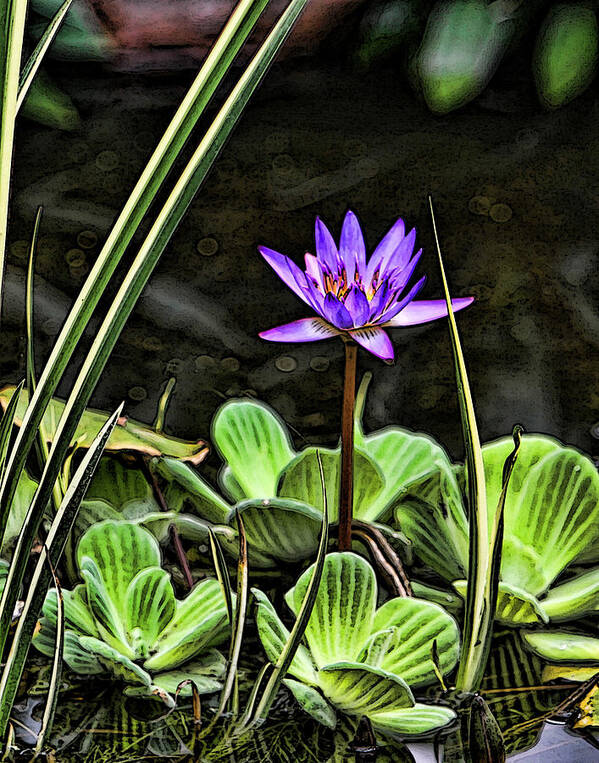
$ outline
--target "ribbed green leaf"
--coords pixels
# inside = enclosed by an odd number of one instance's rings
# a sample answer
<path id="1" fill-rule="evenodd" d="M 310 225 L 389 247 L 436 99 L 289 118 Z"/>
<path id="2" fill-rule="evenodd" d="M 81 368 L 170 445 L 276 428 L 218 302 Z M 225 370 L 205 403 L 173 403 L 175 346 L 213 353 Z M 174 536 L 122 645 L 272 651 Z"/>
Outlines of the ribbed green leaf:
<path id="1" fill-rule="evenodd" d="M 415 553 L 444 578 L 451 581 L 465 576 L 468 565 L 468 523 L 463 507 L 462 495 L 455 471 L 448 458 L 439 461 L 431 474 L 410 484 L 395 506 L 395 518 L 399 527 L 413 543 Z"/>
<path id="2" fill-rule="evenodd" d="M 499 581 L 495 620 L 501 623 L 513 627 L 527 625 L 548 623 L 548 617 L 541 602 L 531 594 L 508 583 Z M 465 580 L 453 582 L 454 589 L 465 599 L 467 589 L 467 584 Z"/>
<path id="3" fill-rule="evenodd" d="M 86 600 L 86 586 L 78 585 L 71 591 L 63 589 L 63 600 L 66 629 L 74 631 L 79 635 L 89 635 L 97 637 L 98 633 L 95 621 Z M 55 589 L 51 589 L 46 596 L 43 607 L 43 615 L 51 626 L 55 628 L 57 621 L 57 595 Z"/>
<path id="4" fill-rule="evenodd" d="M 364 715 L 370 716 L 379 712 L 385 712 L 414 706 L 414 699 L 410 688 L 403 679 L 380 668 L 348 661 L 344 661 L 322 667 L 318 672 L 319 683 L 326 697 L 338 708 L 347 714 L 360 717 Z"/>
<path id="5" fill-rule="evenodd" d="M 361 513 L 361 518 L 367 521 L 384 517 L 391 501 L 408 485 L 430 473 L 437 460 L 446 461 L 446 455 L 441 446 L 428 436 L 397 427 L 389 427 L 368 435 L 364 438 L 361 447 L 374 461 L 381 470 L 384 480 L 384 487 L 371 506 Z"/>
<path id="6" fill-rule="evenodd" d="M 595 638 L 565 631 L 549 631 L 529 632 L 523 631 L 522 636 L 525 644 L 536 654 L 548 661 L 562 663 L 593 663 L 599 665 L 599 638 Z"/>
<path id="7" fill-rule="evenodd" d="M 560 622 L 583 617 L 596 613 L 599 609 L 599 569 L 594 569 L 569 579 L 567 582 L 552 588 L 542 600 L 542 606 L 549 619 L 553 622 Z"/>
<path id="8" fill-rule="evenodd" d="M 267 596 L 258 589 L 253 588 L 252 592 L 258 604 L 256 614 L 256 624 L 261 642 L 267 657 L 273 664 L 277 662 L 290 634 L 289 630 L 283 624 Z M 303 682 L 312 686 L 317 685 L 318 681 L 314 667 L 308 651 L 304 645 L 300 644 L 287 672 Z"/>
<path id="9" fill-rule="evenodd" d="M 133 579 L 127 589 L 125 605 L 125 621 L 129 640 L 138 658 L 143 658 L 147 657 L 158 636 L 167 626 L 174 616 L 176 608 L 176 602 L 169 574 L 157 566 L 141 570 Z"/>
<path id="10" fill-rule="evenodd" d="M 233 508 L 206 482 L 190 467 L 175 459 L 165 457 L 160 459 L 153 459 L 151 463 L 151 469 L 167 482 L 163 491 L 168 507 L 178 511 L 182 510 L 189 504 L 199 516 L 211 522 L 226 524 Z"/>
<path id="11" fill-rule="evenodd" d="M 193 681 L 200 694 L 211 693 L 219 690 L 222 685 L 221 680 L 226 672 L 226 662 L 223 656 L 216 650 L 209 650 L 205 655 L 186 664 L 178 669 L 157 674 L 154 678 L 154 684 L 168 692 L 174 694 L 181 683 L 189 680 Z M 192 692 L 191 685 L 180 688 L 180 695 L 185 696 L 191 696 Z"/>
<path id="12" fill-rule="evenodd" d="M 318 546 L 322 517 L 320 513 L 311 506 L 291 499 L 274 498 L 270 499 L 244 501 L 236 506 L 236 510 L 242 515 L 250 551 L 254 550 L 267 557 L 272 557 L 283 562 L 295 563 L 314 555 Z"/>
<path id="13" fill-rule="evenodd" d="M 63 658 L 70 669 L 83 675 L 100 675 L 106 673 L 106 669 L 91 652 L 82 646 L 79 640 L 79 636 L 75 631 L 67 629 L 65 635 Z M 50 622 L 48 618 L 42 617 L 39 622 L 38 628 L 32 641 L 37 650 L 49 658 L 54 656 L 56 633 L 56 622 Z"/>
<path id="14" fill-rule="evenodd" d="M 101 635 L 111 646 L 132 658 L 135 656 L 127 638 L 121 612 L 109 594 L 102 575 L 95 561 L 88 557 L 84 557 L 80 562 L 80 570 L 86 586 L 86 597 L 97 627 Z"/>
<path id="15" fill-rule="evenodd" d="M 152 671 L 164 671 L 177 667 L 208 647 L 220 643 L 225 640 L 229 629 L 226 603 L 219 582 L 214 579 L 206 579 L 195 585 L 184 601 L 178 602 L 175 615 L 155 643 L 155 654 L 145 661 L 144 667 Z"/>
<path id="16" fill-rule="evenodd" d="M 83 568 L 82 560 L 86 557 L 92 560 L 100 571 L 107 592 L 122 622 L 125 622 L 126 600 L 129 585 L 138 572 L 149 567 L 159 567 L 161 563 L 161 555 L 157 541 L 151 533 L 138 525 L 124 521 L 113 521 L 107 520 L 91 527 L 80 540 L 77 552 L 79 566 Z"/>
<path id="17" fill-rule="evenodd" d="M 446 727 L 455 721 L 457 715 L 450 708 L 437 705 L 427 705 L 416 702 L 411 708 L 399 709 L 393 711 L 376 713 L 369 716 L 375 729 L 385 734 L 396 735 L 402 737 L 423 736 Z"/>
<path id="18" fill-rule="evenodd" d="M 377 586 L 374 572 L 366 560 L 351 552 L 328 554 L 325 560 L 322 577 L 313 609 L 305 634 L 311 654 L 317 667 L 346 660 L 355 662 L 372 631 L 377 597 Z M 298 611 L 310 581 L 313 570 L 313 565 L 302 574 L 296 585 L 286 594 L 286 601 L 294 613 Z"/>
<path id="19" fill-rule="evenodd" d="M 306 712 L 320 723 L 330 728 L 335 728 L 337 721 L 335 710 L 333 708 L 315 688 L 291 679 L 284 679 L 283 683 L 292 693 L 297 702 Z"/>
<path id="20" fill-rule="evenodd" d="M 336 522 L 338 517 L 340 466 L 340 450 L 325 449 L 313 447 L 308 447 L 296 456 L 282 472 L 278 496 L 298 500 L 306 503 L 322 512 L 323 508 L 323 498 L 320 482 L 317 452 L 320 453 L 325 477 L 327 503 L 331 522 Z M 383 489 L 384 481 L 379 469 L 372 459 L 364 453 L 354 450 L 354 515 L 358 520 L 370 515 L 371 509 Z"/>
<path id="21" fill-rule="evenodd" d="M 156 512 L 161 509 L 154 496 L 153 490 L 141 470 L 125 466 L 119 459 L 105 456 L 101 460 L 86 494 L 86 501 L 95 500 L 104 501 L 118 511 L 122 511 L 126 504 L 134 502 L 146 513 Z"/>
<path id="22" fill-rule="evenodd" d="M 539 435 L 524 435 L 516 464 L 513 470 L 505 505 L 505 524 L 501 571 L 501 579 L 536 596 L 545 592 L 554 579 L 590 544 L 599 537 L 599 475 L 591 460 L 579 451 L 563 446 L 555 439 Z M 511 439 L 504 438 L 484 446 L 483 450 L 489 505 L 495 507 L 501 487 L 501 470 L 512 444 Z"/>
<path id="23" fill-rule="evenodd" d="M 388 601 L 376 611 L 373 627 L 373 634 L 367 643 L 359 661 L 378 667 L 402 677 L 410 686 L 418 686 L 435 682 L 436 678 L 431 652 L 433 640 L 437 643 L 438 662 L 441 672 L 445 674 L 452 670 L 456 663 L 459 655 L 459 633 L 457 625 L 453 618 L 439 606 L 430 602 L 412 598 L 395 598 Z"/>
<path id="24" fill-rule="evenodd" d="M 90 636 L 81 636 L 79 639 L 81 645 L 95 656 L 99 663 L 110 673 L 116 678 L 132 684 L 141 684 L 145 686 L 151 686 L 151 679 L 150 675 L 126 656 L 103 641 Z"/>
<path id="25" fill-rule="evenodd" d="M 294 456 L 292 441 L 285 424 L 275 412 L 263 403 L 247 400 L 231 400 L 224 404 L 217 413 L 212 424 L 212 439 L 223 458 L 230 467 L 233 476 L 244 492 L 245 498 L 270 498 L 276 495 L 278 476 Z"/>

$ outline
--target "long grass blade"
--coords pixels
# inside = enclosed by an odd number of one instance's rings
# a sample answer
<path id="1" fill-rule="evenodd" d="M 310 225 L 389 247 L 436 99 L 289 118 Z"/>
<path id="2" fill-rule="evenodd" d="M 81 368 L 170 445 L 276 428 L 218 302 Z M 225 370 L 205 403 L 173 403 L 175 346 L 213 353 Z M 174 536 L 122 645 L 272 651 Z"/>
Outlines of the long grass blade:
<path id="1" fill-rule="evenodd" d="M 73 0 L 66 0 L 55 14 L 22 70 L 20 77 L 16 108 L 17 112 L 21 107 L 35 76 L 44 57 L 56 36 Z"/>
<path id="2" fill-rule="evenodd" d="M 249 64 L 217 115 L 176 184 L 143 243 L 110 308 L 87 355 L 65 406 L 55 434 L 48 460 L 24 524 L 20 552 L 23 556 L 16 558 L 12 586 L 6 586 L 0 604 L 0 649 L 5 642 L 18 586 L 22 580 L 26 563 L 25 543 L 33 540 L 78 421 L 83 413 L 111 352 L 136 302 L 173 233 L 226 141 L 237 123 L 251 96 L 262 80 L 274 58 L 308 0 L 293 0 L 290 4 Z M 4 500 L 10 493 L 7 485 L 3 486 Z M 42 387 L 41 378 L 35 393 Z M 19 434 L 25 430 L 24 421 Z"/>
<path id="3" fill-rule="evenodd" d="M 0 489 L 0 529 L 10 506 L 19 478 L 35 439 L 40 422 L 76 347 L 103 293 L 131 240 L 196 124 L 269 0 L 240 0 L 210 52 L 140 177 L 108 236 L 58 336 L 40 377 L 36 392 L 30 400 Z M 8 197 L 1 196 L 5 190 L 7 195 L 10 175 L 10 154 L 5 158 L 0 144 L 0 267 L 1 271 Z M 24 6 L 24 0 L 11 0 L 10 6 Z M 7 133 L 6 146 L 12 145 L 12 133 Z M 0 624 L 0 649 L 4 637 Z"/>
<path id="4" fill-rule="evenodd" d="M 16 387 L 10 399 L 6 409 L 0 421 L 0 475 L 3 471 L 14 425 L 15 421 L 15 416 L 20 394 L 25 384 L 25 380 L 22 380 Z"/>
<path id="5" fill-rule="evenodd" d="M 71 531 L 80 506 L 103 452 L 105 446 L 122 412 L 122 404 L 105 423 L 82 460 L 72 479 L 59 509 L 54 518 L 45 543 L 39 555 L 28 590 L 22 613 L 17 625 L 9 653 L 0 680 L 0 738 L 4 734 L 21 677 L 35 627 L 49 584 L 51 574 L 48 560 L 54 569 L 60 560 L 67 538 Z M 5 589 L 14 584 L 14 571 L 17 559 L 16 550 L 7 579 Z M 23 548 L 21 532 L 17 546 Z"/>
<path id="6" fill-rule="evenodd" d="M 502 474 L 502 486 L 497 505 L 489 542 L 491 553 L 490 571 L 487 583 L 487 590 L 485 596 L 489 609 L 489 620 L 494 621 L 496 612 L 498 595 L 504 532 L 504 516 L 505 504 L 511 477 L 520 451 L 523 428 L 517 424 L 513 429 L 514 448 L 505 461 Z M 492 630 L 490 627 L 484 635 L 485 640 L 480 644 L 483 655 L 483 662 L 485 666 L 489 656 L 491 645 Z"/>
<path id="7" fill-rule="evenodd" d="M 212 528 L 207 526 L 215 571 L 221 588 L 227 609 L 229 624 L 232 629 L 234 620 L 232 589 L 229 572 L 220 544 Z"/>
<path id="8" fill-rule="evenodd" d="M 321 580 L 328 546 L 328 508 L 327 504 L 325 480 L 320 454 L 317 452 L 323 498 L 323 517 L 320 541 L 314 570 L 293 627 L 277 661 L 256 709 L 250 725 L 262 722 L 266 719 L 280 687 L 281 682 L 285 677 L 303 637 L 313 609 Z"/>
<path id="9" fill-rule="evenodd" d="M 26 293 L 25 297 L 26 309 L 26 375 L 29 398 L 34 393 L 36 386 L 34 321 L 34 285 L 35 265 L 39 232 L 43 210 L 40 205 L 37 211 L 31 238 L 26 279 Z M 42 470 L 48 458 L 48 439 L 43 420 L 38 428 L 36 448 L 40 470 Z M 63 497 L 62 485 L 60 479 L 55 482 L 52 493 L 54 512 L 58 509 Z"/>
<path id="10" fill-rule="evenodd" d="M 444 293 L 447 305 L 450 334 L 456 377 L 457 391 L 467 464 L 467 495 L 470 520 L 468 585 L 465 610 L 463 643 L 456 681 L 457 688 L 462 691 L 472 691 L 478 688 L 484 669 L 482 646 L 492 622 L 489 618 L 488 604 L 485 600 L 490 572 L 488 514 L 486 496 L 484 466 L 479 434 L 465 361 L 453 310 L 439 242 L 432 200 L 429 195 L 429 203 Z"/>
<path id="11" fill-rule="evenodd" d="M 14 138 L 19 80 L 27 6 L 27 0 L 4 0 L 0 5 L 0 312 L 3 299 L 3 283 L 11 181 Z"/>
<path id="12" fill-rule="evenodd" d="M 247 609 L 249 573 L 247 542 L 244 525 L 240 514 L 237 512 L 237 517 L 239 537 L 239 556 L 237 572 L 237 594 L 234 618 L 231 635 L 228 670 L 221 694 L 218 708 L 212 723 L 215 723 L 225 710 L 237 679 L 237 669 L 242 646 Z"/>
<path id="13" fill-rule="evenodd" d="M 35 748 L 35 760 L 41 755 L 48 737 L 51 731 L 57 706 L 62 670 L 64 646 L 65 619 L 64 614 L 64 604 L 62 590 L 54 568 L 48 556 L 47 560 L 57 594 L 57 624 L 55 646 L 52 668 L 48 690 L 48 695 L 40 729 Z"/>

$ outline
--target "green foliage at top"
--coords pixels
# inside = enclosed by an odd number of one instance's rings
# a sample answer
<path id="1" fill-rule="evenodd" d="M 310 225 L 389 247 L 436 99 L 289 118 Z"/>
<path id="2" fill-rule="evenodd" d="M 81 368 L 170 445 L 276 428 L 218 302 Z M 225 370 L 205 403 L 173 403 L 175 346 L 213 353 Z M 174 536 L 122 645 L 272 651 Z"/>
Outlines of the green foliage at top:
<path id="1" fill-rule="evenodd" d="M 336 523 L 338 516 L 340 465 L 340 449 L 307 447 L 299 452 L 295 450 L 287 427 L 272 409 L 260 402 L 244 399 L 227 401 L 217 412 L 212 425 L 212 440 L 224 463 L 220 475 L 222 494 L 190 468 L 169 458 L 155 459 L 151 468 L 167 483 L 164 490 L 168 505 L 179 509 L 190 506 L 205 520 L 219 524 L 232 523 L 236 510 L 242 515 L 251 552 L 252 565 L 266 567 L 304 560 L 314 554 L 318 545 L 323 508 L 323 498 L 317 454 L 321 454 L 329 516 Z M 437 460 L 444 458 L 444 452 L 431 438 L 394 426 L 365 436 L 357 420 L 354 465 L 354 517 L 367 522 L 383 521 L 390 516 L 393 501 L 404 486 L 433 468 Z"/>
<path id="2" fill-rule="evenodd" d="M 505 504 L 503 549 L 501 563 L 497 619 L 507 625 L 520 626 L 579 618 L 599 609 L 599 574 L 582 575 L 555 586 L 556 579 L 582 555 L 593 555 L 599 543 L 599 475 L 592 461 L 581 452 L 544 435 L 524 435 L 509 485 Z M 416 554 L 464 596 L 468 563 L 468 520 L 464 496 L 465 470 L 445 457 L 433 470 L 404 489 L 395 506 L 396 521 L 413 543 Z M 501 489 L 503 465 L 513 446 L 511 438 L 502 438 L 483 447 L 490 533 Z"/>
<path id="3" fill-rule="evenodd" d="M 437 681 L 432 655 L 433 641 L 437 646 L 439 670 L 445 675 L 453 669 L 459 654 L 459 633 L 454 619 L 438 605 L 415 598 L 395 598 L 377 608 L 377 584 L 373 570 L 367 561 L 351 552 L 329 554 L 325 559 L 322 577 L 312 613 L 305 634 L 305 644 L 300 645 L 284 682 L 301 706 L 318 721 L 330 727 L 337 724 L 337 711 L 355 717 L 367 716 L 375 728 L 387 734 L 419 735 L 444 727 L 453 721 L 455 714 L 447 707 L 417 703 L 410 687 L 421 687 Z M 290 634 L 265 594 L 254 588 L 254 595 L 258 603 L 257 626 L 264 649 L 270 662 L 276 662 Z M 284 597 L 292 612 L 297 615 L 313 572 L 312 565 Z"/>
<path id="4" fill-rule="evenodd" d="M 201 692 L 212 692 L 220 687 L 219 679 L 225 670 L 224 658 L 213 648 L 226 640 L 229 629 L 227 609 L 220 585 L 215 579 L 204 579 L 195 586 L 184 600 L 176 599 L 168 573 L 160 567 L 161 557 L 157 541 L 147 530 L 131 522 L 107 520 L 94 525 L 82 536 L 77 549 L 78 569 L 84 582 L 73 589 L 63 591 L 65 624 L 64 660 L 71 669 L 79 674 L 111 676 L 128 684 L 127 692 L 139 695 L 158 695 L 170 704 L 179 683 L 188 678 L 193 679 Z M 51 590 L 45 600 L 42 617 L 33 643 L 44 654 L 53 655 L 57 618 L 56 590 Z"/>

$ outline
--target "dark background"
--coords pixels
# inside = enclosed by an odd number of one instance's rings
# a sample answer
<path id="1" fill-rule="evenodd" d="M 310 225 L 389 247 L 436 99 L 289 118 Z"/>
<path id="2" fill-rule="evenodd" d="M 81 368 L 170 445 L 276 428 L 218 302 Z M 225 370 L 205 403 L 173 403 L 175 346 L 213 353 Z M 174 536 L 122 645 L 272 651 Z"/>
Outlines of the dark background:
<path id="1" fill-rule="evenodd" d="M 502 67 L 481 98 L 458 112 L 436 118 L 417 99 L 393 64 L 357 74 L 348 57 L 351 35 L 311 56 L 287 59 L 273 67 L 159 264 L 107 367 L 93 400 L 95 407 L 112 408 L 125 398 L 129 416 L 150 422 L 168 377 L 178 380 L 168 417 L 169 432 L 187 438 L 208 437 L 211 417 L 226 396 L 253 393 L 270 404 L 310 442 L 334 442 L 338 434 L 342 379 L 342 344 L 337 340 L 301 345 L 268 344 L 257 337 L 259 331 L 309 314 L 309 309 L 286 288 L 257 253 L 256 244 L 264 243 L 299 260 L 313 245 L 314 216 L 319 213 L 337 236 L 347 207 L 359 214 L 371 250 L 399 215 L 418 230 L 418 242 L 425 250 L 418 272 L 430 276 L 422 298 L 442 297 L 426 196 L 432 192 L 452 294 L 476 296 L 476 303 L 458 316 L 483 440 L 509 433 L 515 422 L 594 452 L 593 426 L 599 421 L 597 275 L 599 146 L 597 85 L 558 112 L 543 112 L 534 95 L 526 47 Z M 79 108 L 82 126 L 73 132 L 60 132 L 23 120 L 18 131 L 9 251 L 9 293 L 0 347 L 2 381 L 13 382 L 24 376 L 23 278 L 30 232 L 38 203 L 45 207 L 37 267 L 37 360 L 41 364 L 107 232 L 194 74 L 191 70 L 148 74 L 119 72 L 91 64 L 52 63 L 50 72 Z M 398 359 L 392 368 L 361 352 L 359 369 L 375 372 L 365 416 L 369 429 L 392 423 L 430 432 L 459 457 L 461 440 L 447 325 L 443 320 L 425 327 L 391 331 Z M 191 143 L 197 145 L 201 124 Z M 68 378 L 60 390 L 68 394 Z"/>

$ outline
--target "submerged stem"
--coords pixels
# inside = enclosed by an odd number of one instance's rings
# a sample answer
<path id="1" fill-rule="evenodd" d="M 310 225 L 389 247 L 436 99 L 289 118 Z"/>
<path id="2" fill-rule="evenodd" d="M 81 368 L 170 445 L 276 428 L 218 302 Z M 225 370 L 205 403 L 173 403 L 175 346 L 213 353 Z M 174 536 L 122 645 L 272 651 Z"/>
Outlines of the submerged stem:
<path id="1" fill-rule="evenodd" d="M 341 435 L 341 468 L 339 514 L 339 551 L 348 551 L 351 547 L 351 539 L 353 508 L 353 466 L 354 444 L 354 417 L 357 357 L 357 345 L 351 341 L 345 340 L 345 365 Z"/>

